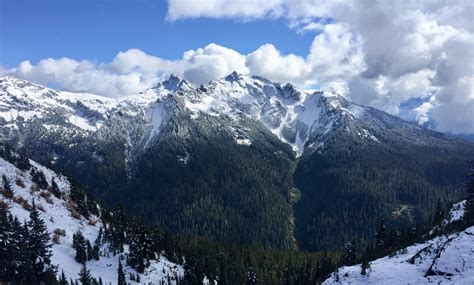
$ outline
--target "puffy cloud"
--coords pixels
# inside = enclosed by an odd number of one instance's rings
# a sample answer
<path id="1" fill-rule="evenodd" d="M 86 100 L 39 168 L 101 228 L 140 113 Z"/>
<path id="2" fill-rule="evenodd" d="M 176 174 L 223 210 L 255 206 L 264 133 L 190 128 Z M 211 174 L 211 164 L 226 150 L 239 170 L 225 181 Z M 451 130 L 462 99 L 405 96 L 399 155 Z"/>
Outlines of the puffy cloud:
<path id="1" fill-rule="evenodd" d="M 124 52 L 119 52 L 110 63 L 102 63 L 96 64 L 87 60 L 79 61 L 67 58 L 41 60 L 35 66 L 28 61 L 21 62 L 18 67 L 8 70 L 10 74 L 46 85 L 52 84 L 61 86 L 64 90 L 80 92 L 89 92 L 111 97 L 123 96 L 137 93 L 152 86 L 169 74 L 174 73 L 179 75 L 196 85 L 205 84 L 212 80 L 220 79 L 234 71 L 246 74 L 259 74 L 274 80 L 284 82 L 291 82 L 301 87 L 311 87 L 316 84 L 322 84 L 331 85 L 331 79 L 339 82 L 341 78 L 345 79 L 361 68 L 360 63 L 361 54 L 357 47 L 349 45 L 353 35 L 335 25 L 328 25 L 322 33 L 315 39 L 311 49 L 311 53 L 305 58 L 291 54 L 284 55 L 274 46 L 270 44 L 264 44 L 246 56 L 234 50 L 214 44 L 210 44 L 202 48 L 186 51 L 180 59 L 174 60 L 166 60 L 155 56 L 149 55 L 138 49 L 131 49 Z"/>
<path id="2" fill-rule="evenodd" d="M 45 85 L 53 84 L 61 86 L 65 90 L 80 92 L 89 92 L 107 96 L 121 96 L 135 93 L 148 87 L 156 81 L 156 77 L 151 78 L 136 71 L 131 71 L 124 74 L 109 71 L 105 66 L 98 66 L 88 60 L 78 61 L 66 58 L 54 59 L 49 58 L 44 60 L 39 61 L 36 65 L 32 65 L 29 61 L 24 61 L 16 68 L 9 70 L 8 73 L 23 78 Z"/>
<path id="3" fill-rule="evenodd" d="M 214 44 L 208 44 L 206 47 L 188 51 L 184 53 L 183 58 L 180 62 L 183 68 L 182 75 L 192 83 L 197 84 L 207 83 L 212 80 L 219 79 L 235 70 L 236 70 L 242 73 L 248 73 L 248 69 L 245 64 L 246 58 L 237 51 Z"/>
<path id="4" fill-rule="evenodd" d="M 261 75 L 270 78 L 274 80 L 286 82 L 290 81 L 299 85 L 310 85 L 311 83 L 310 78 L 308 78 L 311 71 L 311 67 L 305 58 L 291 54 L 287 55 L 282 55 L 276 48 L 276 47 L 270 44 L 265 44 L 247 56 L 246 63 L 251 72 L 251 73 Z"/>
<path id="5" fill-rule="evenodd" d="M 246 20 L 273 17 L 286 18 L 290 27 L 301 33 L 308 32 L 316 33 L 310 52 L 305 58 L 292 55 L 281 55 L 273 45 L 262 46 L 246 58 L 250 71 L 283 81 L 287 80 L 302 85 L 314 84 L 348 94 L 354 101 L 372 106 L 424 123 L 428 121 L 442 131 L 465 132 L 474 132 L 474 121 L 472 117 L 473 93 L 471 81 L 474 74 L 474 16 L 474 2 L 468 0 L 454 1 L 432 1 L 428 0 L 414 1 L 302 0 L 265 1 L 265 5 L 254 1 L 205 1 L 207 5 L 202 5 L 201 1 L 187 1 L 185 6 L 180 0 L 169 0 L 170 7 L 168 14 L 170 20 L 194 17 L 227 18 Z"/>

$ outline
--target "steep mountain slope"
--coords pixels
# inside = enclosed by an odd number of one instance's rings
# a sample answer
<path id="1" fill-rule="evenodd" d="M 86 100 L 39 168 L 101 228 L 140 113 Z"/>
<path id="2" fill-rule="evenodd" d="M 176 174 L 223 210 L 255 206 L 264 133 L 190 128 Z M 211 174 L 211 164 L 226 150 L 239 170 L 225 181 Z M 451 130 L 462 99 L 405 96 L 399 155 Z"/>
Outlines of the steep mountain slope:
<path id="1" fill-rule="evenodd" d="M 47 231 L 51 234 L 52 254 L 52 263 L 58 267 L 58 275 L 64 272 L 68 280 L 73 279 L 78 279 L 81 266 L 75 259 L 76 251 L 72 248 L 73 240 L 73 234 L 80 230 L 86 239 L 93 244 L 99 235 L 99 230 L 104 227 L 101 219 L 95 215 L 90 215 L 87 219 L 75 210 L 75 206 L 70 197 L 71 185 L 68 179 L 33 161 L 28 161 L 31 165 L 30 169 L 20 169 L 0 156 L 0 175 L 4 175 L 10 183 L 13 194 L 13 198 L 6 195 L 0 197 L 1 204 L 7 206 L 11 214 L 18 218 L 21 222 L 29 220 L 31 206 L 33 202 L 40 211 L 40 218 L 46 223 Z M 123 253 L 116 254 L 111 251 L 109 242 L 102 242 L 100 248 L 100 256 L 98 260 L 91 260 L 86 263 L 92 276 L 98 279 L 100 276 L 104 284 L 115 284 L 117 280 L 117 272 L 119 257 L 128 255 L 128 246 Z M 150 267 L 142 274 L 122 262 L 128 279 L 129 273 L 140 275 L 142 282 L 156 282 L 162 279 L 166 284 L 169 277 L 175 283 L 175 278 L 184 274 L 182 266 L 172 263 L 163 256 L 156 260 L 151 261 Z M 53 179 L 56 183 L 61 194 L 61 199 L 51 194 L 50 190 L 41 190 L 33 180 L 32 173 L 33 168 L 36 172 L 42 172 L 50 186 Z M 136 282 L 128 280 L 132 285 Z M 54 235 L 57 240 L 53 242 Z"/>
<path id="2" fill-rule="evenodd" d="M 245 76 L 235 72 L 222 79 L 197 88 L 175 76 L 135 96 L 111 99 L 91 95 L 61 92 L 9 77 L 0 78 L 0 116 L 1 138 L 38 161 L 69 173 L 108 204 L 124 203 L 128 209 L 172 231 L 209 237 L 223 241 L 235 240 L 241 243 L 291 249 L 296 244 L 304 250 L 339 249 L 345 241 L 356 239 L 362 243 L 368 240 L 377 221 L 384 216 L 391 225 L 427 222 L 439 197 L 446 201 L 460 199 L 462 191 L 459 185 L 463 178 L 465 160 L 474 156 L 474 145 L 456 138 L 427 130 L 377 110 L 352 103 L 337 94 L 299 90 L 290 84 L 282 85 L 258 76 Z"/>
<path id="3" fill-rule="evenodd" d="M 425 242 L 417 244 L 403 249 L 392 256 L 384 257 L 371 262 L 366 275 L 361 275 L 361 264 L 357 265 L 339 268 L 338 274 L 339 281 L 336 281 L 336 276 L 334 275 L 322 284 L 436 284 L 472 284 L 474 281 L 474 253 L 473 249 L 474 239 L 474 227 L 470 227 L 462 231 L 448 235 L 436 237 Z M 451 221 L 459 219 L 462 215 L 463 210 L 462 203 L 455 205 L 455 211 L 451 211 Z"/>
<path id="4" fill-rule="evenodd" d="M 300 159 L 294 175 L 297 188 L 301 191 L 302 197 L 295 206 L 296 234 L 300 247 L 311 250 L 342 247 L 344 241 L 357 240 L 362 243 L 369 242 L 379 220 L 384 217 L 392 227 L 404 224 L 423 224 L 431 220 L 438 198 L 445 202 L 463 199 L 464 191 L 461 185 L 468 160 L 474 157 L 473 145 L 460 139 L 439 133 L 433 132 L 376 110 L 368 108 L 361 119 L 347 122 L 352 127 L 348 128 L 343 125 L 332 132 L 320 145 L 316 151 L 304 154 Z M 368 130 L 377 140 L 360 140 L 354 130 Z M 333 241 L 337 235 L 339 242 Z"/>

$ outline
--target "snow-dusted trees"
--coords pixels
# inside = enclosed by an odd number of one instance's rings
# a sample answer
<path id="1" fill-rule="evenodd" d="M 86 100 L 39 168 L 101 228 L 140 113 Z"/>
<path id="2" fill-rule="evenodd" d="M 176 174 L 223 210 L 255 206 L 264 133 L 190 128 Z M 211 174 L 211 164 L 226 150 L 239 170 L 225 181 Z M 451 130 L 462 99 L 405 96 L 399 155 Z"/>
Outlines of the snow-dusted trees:
<path id="1" fill-rule="evenodd" d="M 39 217 L 39 213 L 34 203 L 33 204 L 29 222 L 22 224 L 15 218 L 10 215 L 7 208 L 3 205 L 0 205 L 0 281 L 23 284 L 55 284 L 56 280 L 55 274 L 56 268 L 52 265 L 50 260 L 51 254 L 49 240 L 49 234 L 43 221 Z"/>
<path id="2" fill-rule="evenodd" d="M 85 263 L 88 259 L 87 252 L 87 243 L 81 231 L 80 230 L 73 234 L 73 243 L 72 247 L 76 250 L 76 254 L 75 258 L 77 262 L 81 263 Z"/>
<path id="3" fill-rule="evenodd" d="M 120 285 L 126 285 L 126 281 L 125 276 L 122 265 L 121 261 L 119 258 L 118 275 L 118 279 L 117 284 Z"/>
<path id="4" fill-rule="evenodd" d="M 151 236 L 148 230 L 145 226 L 142 220 L 134 217 L 131 221 L 128 232 L 129 236 L 129 251 L 128 264 L 134 268 L 139 272 L 142 273 L 149 264 L 149 259 L 153 258 L 152 246 L 153 242 L 151 239 Z"/>
<path id="5" fill-rule="evenodd" d="M 41 189 L 45 190 L 47 189 L 49 185 L 44 174 L 41 170 L 39 170 L 34 167 L 32 168 L 31 169 L 30 174 L 32 178 L 32 181 Z"/>
<path id="6" fill-rule="evenodd" d="M 2 193 L 5 197 L 9 198 L 13 197 L 13 193 L 11 187 L 10 181 L 9 180 L 6 176 L 5 174 L 2 175 L 2 179 L 3 193 Z"/>
<path id="7" fill-rule="evenodd" d="M 354 240 L 347 242 L 344 247 L 345 251 L 344 262 L 345 265 L 352 265 L 356 263 L 357 261 L 357 251 L 356 244 Z"/>
<path id="8" fill-rule="evenodd" d="M 51 183 L 51 186 L 50 191 L 52 194 L 58 198 L 62 197 L 61 196 L 61 192 L 53 176 Z"/>
<path id="9" fill-rule="evenodd" d="M 79 280 L 82 284 L 83 285 L 92 285 L 92 278 L 90 272 L 87 267 L 85 263 L 83 263 L 81 269 L 79 273 Z"/>
<path id="10" fill-rule="evenodd" d="M 55 274 L 56 268 L 51 263 L 51 246 L 49 234 L 47 231 L 44 221 L 40 218 L 38 210 L 33 200 L 30 216 L 30 220 L 27 224 L 29 230 L 28 237 L 28 249 L 33 266 L 34 280 L 50 280 L 51 278 L 55 279 Z"/>
<path id="11" fill-rule="evenodd" d="M 385 220 L 386 219 L 382 218 L 377 231 L 375 235 L 376 237 L 376 246 L 379 247 L 383 247 L 385 243 L 385 233 L 386 229 Z"/>
<path id="12" fill-rule="evenodd" d="M 468 178 L 469 180 L 467 184 L 467 195 L 468 195 L 466 203 L 464 216 L 463 218 L 466 224 L 470 226 L 470 225 L 474 225 L 474 161 L 471 161 L 471 168 L 468 173 Z"/>

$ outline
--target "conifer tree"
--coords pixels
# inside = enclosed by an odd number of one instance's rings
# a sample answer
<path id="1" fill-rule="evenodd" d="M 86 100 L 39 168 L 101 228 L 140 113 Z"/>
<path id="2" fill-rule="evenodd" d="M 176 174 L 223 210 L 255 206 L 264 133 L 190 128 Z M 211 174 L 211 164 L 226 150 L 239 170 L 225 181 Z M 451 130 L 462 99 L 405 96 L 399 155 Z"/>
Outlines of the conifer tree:
<path id="1" fill-rule="evenodd" d="M 13 195 L 13 191 L 12 191 L 10 182 L 6 176 L 7 175 L 3 174 L 2 177 L 3 190 L 5 194 L 9 197 L 12 197 Z"/>
<path id="2" fill-rule="evenodd" d="M 384 243 L 385 243 L 385 233 L 386 229 L 385 222 L 384 218 L 382 218 L 375 236 L 376 236 L 376 246 L 379 247 L 383 247 Z"/>
<path id="3" fill-rule="evenodd" d="M 355 264 L 357 260 L 357 256 L 356 245 L 354 240 L 347 242 L 344 247 L 345 247 L 345 251 L 344 262 L 345 265 L 351 265 Z"/>
<path id="4" fill-rule="evenodd" d="M 139 273 L 143 273 L 145 268 L 149 266 L 149 260 L 152 256 L 152 249 L 151 251 L 152 242 L 150 236 L 147 229 L 142 221 L 136 218 L 133 218 L 129 228 L 129 248 L 130 252 L 128 261 L 129 265 L 136 269 Z"/>
<path id="5" fill-rule="evenodd" d="M 11 260 L 14 260 L 14 255 L 12 241 L 12 225 L 8 216 L 8 211 L 6 207 L 0 207 L 0 269 L 0 280 L 7 282 L 12 281 L 13 268 L 12 267 Z"/>
<path id="6" fill-rule="evenodd" d="M 471 167 L 472 167 L 469 171 L 467 175 L 469 180 L 466 186 L 467 190 L 467 196 L 464 215 L 463 218 L 465 224 L 469 226 L 474 225 L 474 161 L 471 161 Z"/>
<path id="7" fill-rule="evenodd" d="M 52 245 L 49 243 L 50 239 L 49 234 L 47 231 L 44 221 L 39 217 L 39 212 L 33 200 L 30 216 L 30 220 L 28 223 L 28 240 L 27 242 L 31 260 L 33 264 L 34 275 L 36 280 L 45 282 L 55 275 L 56 268 L 51 263 L 51 249 Z"/>
<path id="8" fill-rule="evenodd" d="M 58 186 L 56 182 L 55 181 L 54 177 L 53 176 L 51 183 L 51 191 L 55 197 L 56 196 L 58 198 L 62 197 L 61 196 L 61 191 L 60 191 Z"/>
<path id="9" fill-rule="evenodd" d="M 76 249 L 76 254 L 75 258 L 77 262 L 81 263 L 85 263 L 88 259 L 87 254 L 87 244 L 86 240 L 82 234 L 83 233 L 79 230 L 74 234 L 73 235 L 73 248 Z"/>
<path id="10" fill-rule="evenodd" d="M 367 259 L 364 258 L 362 261 L 361 268 L 361 275 L 367 275 L 367 269 L 370 268 L 370 264 L 367 260 Z"/>
<path id="11" fill-rule="evenodd" d="M 30 173 L 32 177 L 32 181 L 37 184 L 40 189 L 46 190 L 48 187 L 48 183 L 44 174 L 41 170 L 37 170 L 36 168 L 32 168 L 30 172 Z"/>
<path id="12" fill-rule="evenodd" d="M 124 272 L 123 271 L 123 270 L 122 264 L 119 257 L 118 275 L 118 280 L 117 284 L 120 285 L 126 285 L 126 281 Z"/>
<path id="13" fill-rule="evenodd" d="M 68 282 L 64 272 L 63 270 L 61 273 L 61 275 L 58 281 L 58 285 L 68 285 Z"/>
<path id="14" fill-rule="evenodd" d="M 86 264 L 87 263 L 83 263 L 81 267 L 81 270 L 79 274 L 79 280 L 82 284 L 83 285 L 92 285 L 92 278 L 90 272 L 87 267 Z"/>
<path id="15" fill-rule="evenodd" d="M 86 240 L 86 248 L 87 256 L 87 260 L 92 260 L 94 256 L 93 248 L 89 240 Z"/>
<path id="16" fill-rule="evenodd" d="M 442 203 L 441 198 L 438 198 L 436 207 L 433 221 L 433 225 L 435 226 L 441 224 L 445 216 L 445 213 L 444 208 Z"/>

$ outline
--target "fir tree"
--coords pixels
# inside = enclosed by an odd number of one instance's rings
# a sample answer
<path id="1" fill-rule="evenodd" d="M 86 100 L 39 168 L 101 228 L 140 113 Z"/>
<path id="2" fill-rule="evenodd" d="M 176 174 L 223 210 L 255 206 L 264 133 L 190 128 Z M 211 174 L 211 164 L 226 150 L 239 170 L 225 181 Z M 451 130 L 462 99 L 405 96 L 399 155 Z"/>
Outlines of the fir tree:
<path id="1" fill-rule="evenodd" d="M 467 190 L 467 196 L 464 215 L 463 218 L 464 222 L 469 226 L 474 225 L 474 161 L 471 161 L 471 168 L 468 173 L 467 176 L 469 180 L 466 186 Z"/>
<path id="2" fill-rule="evenodd" d="M 32 168 L 30 172 L 30 173 L 32 177 L 32 181 L 41 189 L 46 190 L 48 187 L 48 183 L 44 174 L 41 170 L 37 170 L 36 168 Z"/>
<path id="3" fill-rule="evenodd" d="M 361 275 L 367 275 L 367 269 L 370 268 L 370 264 L 367 260 L 367 259 L 364 258 L 361 265 Z"/>
<path id="4" fill-rule="evenodd" d="M 124 272 L 123 271 L 123 270 L 122 264 L 119 257 L 118 275 L 118 280 L 117 284 L 120 285 L 126 285 L 126 281 Z"/>
<path id="5" fill-rule="evenodd" d="M 69 285 L 69 284 L 65 275 L 64 270 L 63 272 L 62 270 L 61 275 L 58 281 L 58 285 Z"/>
<path id="6" fill-rule="evenodd" d="M 259 280 L 258 277 L 257 273 L 253 265 L 250 265 L 247 270 L 247 277 L 246 284 L 253 285 L 253 284 L 257 284 Z"/>
<path id="7" fill-rule="evenodd" d="M 73 235 L 73 245 L 72 247 L 76 250 L 76 254 L 75 258 L 77 262 L 81 263 L 85 263 L 88 259 L 87 254 L 87 244 L 86 240 L 82 234 L 83 233 L 79 230 L 74 234 Z"/>
<path id="8" fill-rule="evenodd" d="M 4 173 L 2 176 L 2 181 L 4 194 L 8 197 L 12 197 L 13 195 L 13 191 L 12 191 L 10 182 Z"/>
<path id="9" fill-rule="evenodd" d="M 55 181 L 54 177 L 53 176 L 51 183 L 51 191 L 55 197 L 56 196 L 58 198 L 62 197 L 61 196 L 61 191 L 60 191 L 58 186 L 56 182 Z"/>
<path id="10" fill-rule="evenodd" d="M 143 273 L 145 268 L 149 266 L 149 260 L 152 256 L 152 249 L 151 251 L 152 242 L 148 231 L 142 221 L 136 218 L 133 218 L 129 228 L 130 241 L 129 242 L 129 257 L 128 261 L 129 265 L 136 269 L 138 273 Z"/>
<path id="11" fill-rule="evenodd" d="M 80 273 L 79 274 L 79 280 L 82 284 L 83 285 L 92 285 L 92 278 L 90 272 L 87 268 L 86 263 L 83 263 L 81 269 Z"/>
<path id="12" fill-rule="evenodd" d="M 94 256 L 94 251 L 92 246 L 89 240 L 86 240 L 86 248 L 87 256 L 87 260 L 92 260 Z"/>
<path id="13" fill-rule="evenodd" d="M 379 247 L 383 247 L 385 242 L 385 233 L 386 229 L 385 222 L 384 218 L 382 218 L 375 236 L 376 238 L 376 246 Z"/>
<path id="14" fill-rule="evenodd" d="M 355 241 L 354 240 L 346 243 L 344 247 L 345 247 L 345 251 L 344 262 L 345 265 L 352 265 L 356 263 L 357 259 L 357 254 Z"/>
<path id="15" fill-rule="evenodd" d="M 14 249 L 12 243 L 12 236 L 13 234 L 12 229 L 12 225 L 8 216 L 8 211 L 6 207 L 0 207 L 0 268 L 0 280 L 7 282 L 12 281 L 13 277 L 13 270 L 11 261 L 14 260 Z"/>
<path id="16" fill-rule="evenodd" d="M 27 242 L 31 260 L 33 263 L 34 274 L 35 278 L 38 282 L 42 281 L 44 282 L 50 279 L 52 274 L 54 277 L 56 269 L 51 263 L 51 247 L 49 233 L 48 233 L 44 222 L 39 216 L 39 212 L 33 200 L 30 216 L 30 220 L 28 223 L 28 240 Z"/>
<path id="17" fill-rule="evenodd" d="M 436 207 L 435 214 L 433 220 L 433 225 L 435 226 L 441 224 L 445 216 L 445 213 L 443 205 L 441 201 L 441 198 L 438 198 Z"/>

